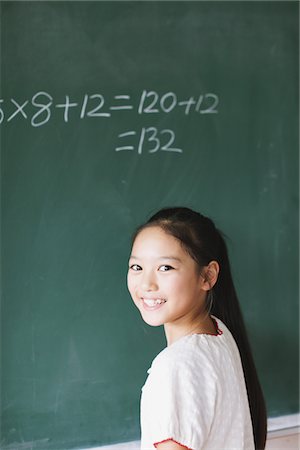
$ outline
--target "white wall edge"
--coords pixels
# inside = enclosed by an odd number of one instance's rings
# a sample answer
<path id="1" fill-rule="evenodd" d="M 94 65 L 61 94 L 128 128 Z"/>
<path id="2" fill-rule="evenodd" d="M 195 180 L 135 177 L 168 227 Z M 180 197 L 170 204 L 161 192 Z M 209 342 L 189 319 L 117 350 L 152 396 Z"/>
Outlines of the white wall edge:
<path id="1" fill-rule="evenodd" d="M 268 432 L 272 432 L 293 428 L 299 428 L 300 426 L 300 413 L 289 415 L 271 418 L 268 418 Z"/>
<path id="2" fill-rule="evenodd" d="M 270 437 L 275 435 L 278 436 L 282 435 L 293 434 L 299 432 L 300 426 L 300 414 L 291 414 L 293 415 L 288 415 L 277 417 L 272 418 L 268 418 L 268 433 Z M 140 450 L 140 441 L 133 441 L 129 442 L 97 447 L 81 449 L 84 450 Z"/>
<path id="3" fill-rule="evenodd" d="M 105 446 L 88 448 L 82 449 L 83 450 L 140 450 L 140 441 L 132 441 L 130 442 L 122 443 L 110 445 Z"/>

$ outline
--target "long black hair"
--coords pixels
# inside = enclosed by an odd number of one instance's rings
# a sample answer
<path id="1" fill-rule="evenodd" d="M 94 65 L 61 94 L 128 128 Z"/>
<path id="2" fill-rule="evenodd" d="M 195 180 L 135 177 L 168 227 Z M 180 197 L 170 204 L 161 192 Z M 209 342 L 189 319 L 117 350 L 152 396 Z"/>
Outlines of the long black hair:
<path id="1" fill-rule="evenodd" d="M 267 423 L 265 402 L 255 366 L 254 361 L 236 291 L 233 282 L 227 248 L 223 235 L 215 226 L 212 220 L 188 208 L 183 207 L 163 208 L 152 216 L 145 224 L 138 228 L 133 238 L 133 241 L 143 229 L 154 226 L 158 226 L 181 242 L 185 249 L 201 268 L 207 265 L 213 260 L 218 262 L 220 269 L 218 279 L 206 298 L 210 298 L 209 307 L 211 313 L 224 322 L 236 341 L 240 354 L 246 383 L 255 444 L 257 450 L 265 449 Z"/>

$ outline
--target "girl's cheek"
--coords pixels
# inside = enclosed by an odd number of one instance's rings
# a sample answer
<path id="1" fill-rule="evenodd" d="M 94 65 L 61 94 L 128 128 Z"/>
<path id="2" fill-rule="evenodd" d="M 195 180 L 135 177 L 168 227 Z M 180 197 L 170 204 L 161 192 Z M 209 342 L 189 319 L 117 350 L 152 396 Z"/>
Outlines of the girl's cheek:
<path id="1" fill-rule="evenodd" d="M 132 286 L 133 284 L 131 275 L 128 272 L 127 279 L 127 286 L 130 293 L 132 292 Z"/>
<path id="2" fill-rule="evenodd" d="M 129 292 L 132 298 L 133 299 L 134 299 L 134 295 L 135 289 L 134 283 L 132 281 L 130 277 L 128 277 L 127 285 L 128 287 Z"/>

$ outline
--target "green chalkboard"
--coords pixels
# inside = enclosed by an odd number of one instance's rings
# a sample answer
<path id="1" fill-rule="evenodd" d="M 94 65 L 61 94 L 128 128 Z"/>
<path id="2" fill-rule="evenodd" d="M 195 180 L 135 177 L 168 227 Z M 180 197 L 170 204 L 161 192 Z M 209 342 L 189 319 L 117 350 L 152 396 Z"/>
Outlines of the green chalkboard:
<path id="1" fill-rule="evenodd" d="M 161 206 L 186 205 L 210 215 L 230 238 L 228 243 L 237 287 L 267 401 L 269 417 L 298 412 L 298 52 L 298 2 L 101 2 L 93 1 L 27 2 L 1 1 L 1 97 L 0 101 L 2 222 L 1 384 L 2 388 L 1 449 L 61 450 L 90 447 L 139 439 L 139 396 L 151 360 L 165 345 L 163 331 L 143 324 L 129 297 L 126 287 L 127 258 L 130 250 L 130 236 L 136 226 Z"/>

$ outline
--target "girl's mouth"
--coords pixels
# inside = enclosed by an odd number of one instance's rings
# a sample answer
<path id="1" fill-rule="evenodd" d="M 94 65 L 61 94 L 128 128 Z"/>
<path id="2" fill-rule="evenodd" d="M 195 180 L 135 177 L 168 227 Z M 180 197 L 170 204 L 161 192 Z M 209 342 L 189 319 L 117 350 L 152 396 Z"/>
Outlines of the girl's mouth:
<path id="1" fill-rule="evenodd" d="M 163 306 L 164 303 L 166 303 L 166 300 L 159 298 L 155 299 L 149 298 L 142 298 L 143 305 L 146 310 L 152 310 L 150 311 L 156 310 Z"/>

